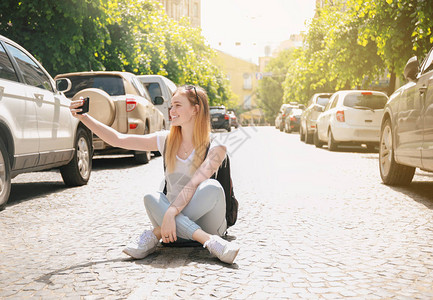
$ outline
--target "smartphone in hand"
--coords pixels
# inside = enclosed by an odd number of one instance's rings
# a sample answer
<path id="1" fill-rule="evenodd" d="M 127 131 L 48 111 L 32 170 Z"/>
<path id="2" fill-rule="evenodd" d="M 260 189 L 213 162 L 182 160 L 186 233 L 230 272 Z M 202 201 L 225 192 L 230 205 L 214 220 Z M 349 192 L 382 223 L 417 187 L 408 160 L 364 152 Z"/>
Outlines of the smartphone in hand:
<path id="1" fill-rule="evenodd" d="M 87 97 L 83 99 L 84 103 L 80 108 L 83 110 L 81 112 L 77 112 L 77 114 L 83 114 L 88 112 L 89 110 L 89 101 L 90 101 L 89 97 Z"/>

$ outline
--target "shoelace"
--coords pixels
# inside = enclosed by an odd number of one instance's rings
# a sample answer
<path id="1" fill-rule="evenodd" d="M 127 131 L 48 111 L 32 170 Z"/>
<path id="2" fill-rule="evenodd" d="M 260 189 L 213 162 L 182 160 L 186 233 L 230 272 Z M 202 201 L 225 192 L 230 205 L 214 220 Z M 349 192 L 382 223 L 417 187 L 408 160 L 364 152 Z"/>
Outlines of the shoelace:
<path id="1" fill-rule="evenodd" d="M 141 234 L 137 240 L 137 242 L 139 245 L 143 245 L 151 241 L 152 240 L 152 236 L 148 233 L 150 232 L 143 232 L 145 233 Z"/>
<path id="2" fill-rule="evenodd" d="M 211 239 L 205 242 L 203 246 L 203 247 L 208 249 L 210 253 L 216 254 L 218 255 L 222 255 L 224 251 L 224 245 L 223 245 L 217 240 L 215 240 L 211 238 Z"/>

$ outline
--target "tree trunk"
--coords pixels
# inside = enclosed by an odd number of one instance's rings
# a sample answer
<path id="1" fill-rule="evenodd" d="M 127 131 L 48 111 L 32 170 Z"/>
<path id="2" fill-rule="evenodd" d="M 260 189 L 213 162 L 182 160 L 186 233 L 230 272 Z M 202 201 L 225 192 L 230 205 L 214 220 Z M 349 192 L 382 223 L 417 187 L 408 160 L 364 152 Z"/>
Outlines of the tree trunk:
<path id="1" fill-rule="evenodd" d="M 390 80 L 387 93 L 389 97 L 395 90 L 396 80 L 396 74 L 394 70 L 392 70 L 390 74 L 391 76 L 390 75 Z"/>

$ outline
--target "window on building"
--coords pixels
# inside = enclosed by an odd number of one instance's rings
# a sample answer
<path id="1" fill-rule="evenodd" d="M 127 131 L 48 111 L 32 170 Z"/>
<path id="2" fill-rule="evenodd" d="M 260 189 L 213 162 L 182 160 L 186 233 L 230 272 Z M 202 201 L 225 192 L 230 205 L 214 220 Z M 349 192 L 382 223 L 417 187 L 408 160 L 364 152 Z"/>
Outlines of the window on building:
<path id="1" fill-rule="evenodd" d="M 244 109 L 251 109 L 252 107 L 252 96 L 250 95 L 245 95 L 243 101 L 243 105 Z"/>
<path id="2" fill-rule="evenodd" d="M 193 8 L 193 16 L 195 17 L 199 17 L 199 7 L 198 3 L 194 3 Z"/>
<path id="3" fill-rule="evenodd" d="M 244 73 L 243 76 L 244 80 L 243 89 L 250 90 L 252 89 L 252 75 L 249 73 Z"/>

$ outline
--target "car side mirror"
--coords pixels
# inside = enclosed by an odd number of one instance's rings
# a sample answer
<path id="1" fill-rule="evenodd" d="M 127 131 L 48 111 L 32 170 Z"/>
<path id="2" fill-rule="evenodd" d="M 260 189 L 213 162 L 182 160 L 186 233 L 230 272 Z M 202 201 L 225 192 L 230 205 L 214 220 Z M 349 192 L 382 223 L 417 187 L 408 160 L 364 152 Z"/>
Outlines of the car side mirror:
<path id="1" fill-rule="evenodd" d="M 69 78 L 59 78 L 61 79 L 56 79 L 56 87 L 57 91 L 62 92 L 67 92 L 72 89 L 72 84 Z"/>
<path id="2" fill-rule="evenodd" d="M 416 56 L 413 56 L 415 57 L 410 58 L 407 63 L 404 69 L 404 76 L 407 80 L 411 81 L 415 81 L 416 79 L 416 75 L 418 74 L 419 70 L 419 64 L 418 60 Z"/>
<path id="3" fill-rule="evenodd" d="M 155 105 L 159 105 L 163 104 L 165 100 L 164 99 L 162 96 L 156 96 L 155 98 L 154 96 L 153 104 Z"/>

